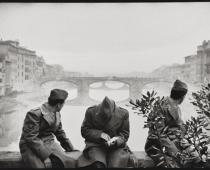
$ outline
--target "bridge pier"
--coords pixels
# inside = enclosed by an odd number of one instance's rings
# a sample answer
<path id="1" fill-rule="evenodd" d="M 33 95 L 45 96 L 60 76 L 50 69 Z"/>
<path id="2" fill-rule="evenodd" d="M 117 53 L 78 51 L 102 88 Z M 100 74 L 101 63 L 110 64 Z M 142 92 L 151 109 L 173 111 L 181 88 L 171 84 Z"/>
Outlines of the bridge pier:
<path id="1" fill-rule="evenodd" d="M 79 105 L 87 105 L 94 104 L 97 102 L 95 101 L 89 97 L 89 86 L 90 82 L 86 80 L 80 79 L 78 83 L 77 84 L 78 89 L 77 98 L 72 100 L 71 102 L 72 104 L 75 103 Z"/>

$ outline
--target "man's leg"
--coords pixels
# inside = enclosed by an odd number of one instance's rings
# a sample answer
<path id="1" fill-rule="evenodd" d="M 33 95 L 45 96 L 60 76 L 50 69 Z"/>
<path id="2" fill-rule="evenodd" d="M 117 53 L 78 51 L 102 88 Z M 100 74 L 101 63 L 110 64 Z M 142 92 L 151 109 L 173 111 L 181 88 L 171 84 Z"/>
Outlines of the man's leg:
<path id="1" fill-rule="evenodd" d="M 152 158 L 153 162 L 154 162 L 155 166 L 160 162 L 160 157 L 155 155 L 159 154 L 158 153 L 158 151 L 152 147 L 154 146 L 159 149 L 160 149 L 160 144 L 158 140 L 151 140 L 147 138 L 147 140 L 145 146 L 145 151 L 147 155 L 151 158 Z M 163 166 L 162 166 L 163 168 L 165 167 Z"/>
<path id="2" fill-rule="evenodd" d="M 27 167 L 32 168 L 45 168 L 45 166 L 43 162 L 44 161 L 40 161 L 42 160 L 28 148 L 23 154 L 21 153 L 24 163 Z"/>
<path id="3" fill-rule="evenodd" d="M 119 149 L 111 150 L 109 153 L 107 157 L 108 167 L 109 168 L 126 168 L 128 166 L 128 162 L 129 160 L 130 154 L 126 148 L 117 148 Z"/>
<path id="4" fill-rule="evenodd" d="M 64 166 L 62 162 L 58 157 L 54 155 L 50 155 L 50 159 L 52 164 L 52 168 L 64 168 Z"/>
<path id="5" fill-rule="evenodd" d="M 88 148 L 88 150 L 84 151 L 86 153 L 83 153 L 83 157 L 86 159 L 81 161 L 80 162 L 78 167 L 88 167 L 86 168 L 90 167 L 101 168 L 106 168 L 107 166 L 106 160 L 107 154 L 107 150 L 105 148 L 101 147 L 90 147 L 92 148 Z M 86 165 L 84 166 L 83 164 L 85 160 L 86 164 L 85 162 Z M 90 163 L 87 163 L 88 162 Z"/>
<path id="6" fill-rule="evenodd" d="M 95 162 L 92 164 L 88 166 L 85 167 L 87 168 L 106 168 L 105 164 L 101 162 L 97 161 L 98 162 Z"/>

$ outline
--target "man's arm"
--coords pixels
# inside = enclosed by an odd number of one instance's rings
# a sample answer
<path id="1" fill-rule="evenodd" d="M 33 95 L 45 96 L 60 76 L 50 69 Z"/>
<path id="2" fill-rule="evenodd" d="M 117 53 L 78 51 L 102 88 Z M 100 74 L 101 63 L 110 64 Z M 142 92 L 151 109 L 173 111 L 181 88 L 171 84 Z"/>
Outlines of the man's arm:
<path id="1" fill-rule="evenodd" d="M 70 139 L 66 137 L 66 134 L 62 127 L 62 123 L 60 122 L 58 129 L 54 132 L 56 133 L 54 133 L 57 139 L 60 143 L 63 148 L 68 152 L 72 151 L 73 149 L 74 151 L 74 148 L 70 140 L 68 140 Z"/>
<path id="2" fill-rule="evenodd" d="M 179 151 L 175 144 L 168 136 L 169 135 L 165 135 L 162 137 L 160 137 L 160 141 L 161 145 L 165 147 L 169 155 L 174 156 L 179 152 Z M 165 121 L 166 121 L 165 119 L 161 119 L 158 123 L 157 121 L 156 127 L 156 131 L 161 135 L 164 130 L 165 129 L 167 125 Z M 167 114 L 171 114 L 169 112 L 171 111 L 169 110 L 165 109 L 167 110 L 162 110 L 166 112 L 163 113 Z"/>
<path id="3" fill-rule="evenodd" d="M 89 109 L 87 109 L 85 115 L 85 117 L 82 124 L 81 129 L 81 133 L 82 137 L 89 141 L 95 142 L 98 143 L 101 141 L 101 135 L 103 131 L 101 130 L 99 130 L 94 127 L 93 128 L 91 116 L 91 112 L 89 112 Z"/>
<path id="4" fill-rule="evenodd" d="M 36 112 L 31 111 L 27 113 L 24 121 L 23 130 L 23 135 L 25 140 L 30 147 L 43 161 L 47 159 L 50 155 L 53 152 L 46 147 L 45 147 L 43 142 L 39 137 L 38 139 L 40 124 L 40 116 L 35 113 Z"/>
<path id="5" fill-rule="evenodd" d="M 119 137 L 116 142 L 117 143 L 117 147 L 124 147 L 126 143 L 128 140 L 130 133 L 130 127 L 129 118 L 129 114 L 127 110 L 121 127 L 119 132 L 119 136 L 117 137 Z"/>

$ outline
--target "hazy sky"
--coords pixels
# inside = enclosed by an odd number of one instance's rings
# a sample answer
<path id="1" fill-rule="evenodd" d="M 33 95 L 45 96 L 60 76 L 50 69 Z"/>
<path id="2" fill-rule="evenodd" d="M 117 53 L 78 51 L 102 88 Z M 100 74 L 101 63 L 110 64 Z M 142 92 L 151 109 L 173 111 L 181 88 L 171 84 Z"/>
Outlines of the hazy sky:
<path id="1" fill-rule="evenodd" d="M 0 37 L 4 40 L 19 40 L 20 44 L 36 51 L 37 54 L 43 56 L 48 64 L 62 64 L 65 70 L 74 71 L 78 71 L 94 73 L 125 73 L 135 71 L 143 71 L 148 72 L 162 65 L 168 65 L 174 63 L 184 63 L 184 57 L 191 54 L 195 54 L 197 46 L 201 44 L 203 40 L 210 40 L 210 2 L 205 2 L 200 3 L 196 2 L 192 3 L 97 3 L 54 3 L 22 3 L 18 4 L 12 3 L 0 3 Z"/>

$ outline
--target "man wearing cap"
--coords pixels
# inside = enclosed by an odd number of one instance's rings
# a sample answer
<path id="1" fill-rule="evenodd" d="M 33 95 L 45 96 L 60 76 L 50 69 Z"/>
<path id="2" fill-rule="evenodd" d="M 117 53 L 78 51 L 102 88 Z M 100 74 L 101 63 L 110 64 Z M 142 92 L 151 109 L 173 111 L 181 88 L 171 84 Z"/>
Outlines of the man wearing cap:
<path id="1" fill-rule="evenodd" d="M 170 97 L 165 97 L 164 101 L 162 105 L 163 113 L 165 117 L 165 119 L 164 123 L 159 125 L 160 129 L 161 130 L 168 126 L 168 128 L 173 134 L 176 130 L 180 130 L 184 131 L 185 130 L 184 123 L 182 119 L 182 116 L 181 111 L 179 106 L 183 101 L 187 93 L 188 89 L 187 85 L 183 82 L 179 80 L 176 80 L 173 85 L 172 89 L 171 90 Z M 167 152 L 169 157 L 168 157 L 173 163 L 175 167 L 179 167 L 180 165 L 180 150 L 178 149 L 182 149 L 184 148 L 180 148 L 177 144 L 181 143 L 179 142 L 175 142 L 175 140 L 174 135 L 173 135 L 166 137 L 160 139 L 159 143 L 157 139 L 152 139 L 152 133 L 153 135 L 152 129 L 149 129 L 148 135 L 145 146 L 145 150 L 148 155 L 154 160 L 155 164 L 159 163 L 160 162 L 159 158 L 154 156 L 157 154 L 157 150 L 153 147 L 159 148 L 160 146 L 160 141 L 162 146 L 164 146 Z M 194 163 L 198 163 L 201 161 L 196 151 L 191 153 L 194 154 L 195 158 L 196 159 L 192 160 Z"/>
<path id="2" fill-rule="evenodd" d="M 97 105 L 90 107 L 86 110 L 85 117 L 82 124 L 81 129 L 81 134 L 84 139 L 85 137 L 85 142 L 86 146 L 78 160 L 78 167 L 87 167 L 102 168 L 109 167 L 107 168 L 114 167 L 127 167 L 128 161 L 130 155 L 130 151 L 126 143 L 128 140 L 130 132 L 129 125 L 129 114 L 127 110 L 117 106 L 114 101 L 106 97 L 105 97 L 101 103 Z"/>
<path id="3" fill-rule="evenodd" d="M 35 168 L 70 168 L 75 167 L 75 160 L 69 157 L 65 151 L 70 152 L 74 150 L 74 148 L 70 141 L 67 137 L 62 127 L 60 111 L 62 108 L 68 95 L 68 94 L 65 90 L 57 89 L 52 89 L 47 102 L 43 104 L 39 107 L 35 109 L 30 110 L 26 115 L 22 129 L 22 133 L 19 144 L 20 152 L 22 156 L 24 162 L 28 167 Z M 60 145 L 54 141 L 54 135 L 60 143 Z"/>

